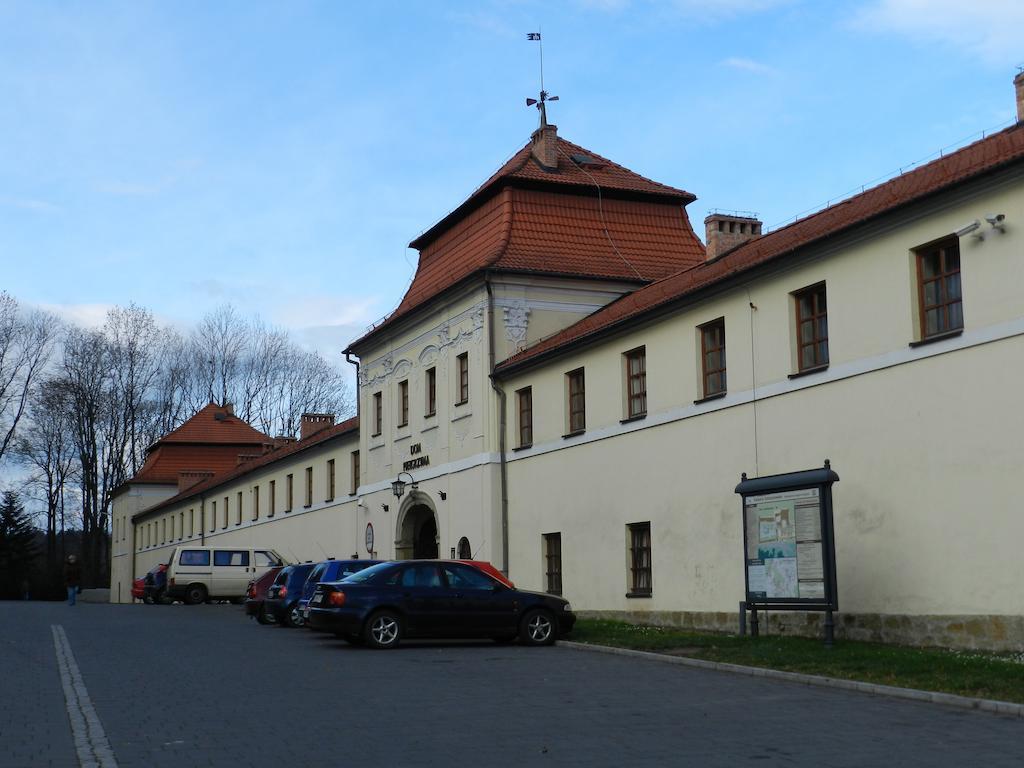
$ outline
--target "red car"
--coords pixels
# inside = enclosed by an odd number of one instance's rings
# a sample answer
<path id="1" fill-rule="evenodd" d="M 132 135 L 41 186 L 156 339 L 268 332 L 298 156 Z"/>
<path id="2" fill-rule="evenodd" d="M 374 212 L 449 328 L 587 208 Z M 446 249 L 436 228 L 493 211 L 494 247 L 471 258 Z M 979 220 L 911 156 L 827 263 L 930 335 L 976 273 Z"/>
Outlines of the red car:
<path id="1" fill-rule="evenodd" d="M 474 567 L 509 587 L 515 590 L 515 584 L 503 573 L 489 562 L 485 561 L 467 560 L 458 561 L 465 563 Z"/>
<path id="2" fill-rule="evenodd" d="M 276 623 L 273 615 L 265 610 L 264 602 L 269 588 L 274 582 L 278 573 L 282 570 L 283 566 L 276 566 L 267 570 L 260 578 L 250 582 L 246 591 L 245 608 L 247 616 L 255 617 L 258 623 L 265 624 Z"/>
<path id="3" fill-rule="evenodd" d="M 135 578 L 133 581 L 131 592 L 133 598 L 144 599 L 145 593 L 145 578 Z"/>

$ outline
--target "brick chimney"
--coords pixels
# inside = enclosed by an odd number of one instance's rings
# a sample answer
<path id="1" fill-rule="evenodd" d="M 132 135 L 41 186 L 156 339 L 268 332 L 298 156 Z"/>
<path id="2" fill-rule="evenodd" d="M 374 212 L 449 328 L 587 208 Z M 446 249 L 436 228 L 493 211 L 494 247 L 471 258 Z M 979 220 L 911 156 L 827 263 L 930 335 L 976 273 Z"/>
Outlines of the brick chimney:
<path id="1" fill-rule="evenodd" d="M 1014 77 L 1014 83 L 1016 91 L 1017 121 L 1020 122 L 1024 122 L 1024 69 Z"/>
<path id="2" fill-rule="evenodd" d="M 715 213 L 710 215 L 705 219 L 706 235 L 706 260 L 710 261 L 746 242 L 761 236 L 762 228 L 762 222 L 752 217 Z"/>
<path id="3" fill-rule="evenodd" d="M 243 464 L 260 458 L 262 454 L 238 454 L 237 457 L 236 466 L 239 466 Z"/>
<path id="4" fill-rule="evenodd" d="M 531 135 L 531 153 L 534 158 L 545 170 L 553 171 L 557 169 L 558 154 L 557 145 L 557 126 L 548 124 L 543 120 L 541 126 Z"/>
<path id="5" fill-rule="evenodd" d="M 213 471 L 193 470 L 184 470 L 178 472 L 178 493 L 181 493 L 195 486 L 214 475 Z"/>
<path id="6" fill-rule="evenodd" d="M 305 413 L 301 415 L 300 432 L 300 440 L 304 440 L 324 429 L 334 425 L 335 418 L 334 414 L 323 414 Z"/>

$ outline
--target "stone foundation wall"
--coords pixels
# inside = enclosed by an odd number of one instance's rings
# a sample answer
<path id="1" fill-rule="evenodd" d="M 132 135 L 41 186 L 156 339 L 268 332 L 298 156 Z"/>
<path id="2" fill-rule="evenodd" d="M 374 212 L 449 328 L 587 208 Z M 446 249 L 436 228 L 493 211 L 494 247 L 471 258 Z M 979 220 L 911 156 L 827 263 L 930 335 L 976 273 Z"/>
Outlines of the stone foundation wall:
<path id="1" fill-rule="evenodd" d="M 835 638 L 916 646 L 995 651 L 1024 651 L 1024 615 L 913 615 L 853 614 L 835 613 Z M 639 611 L 578 611 L 579 617 L 621 620 L 633 623 L 676 628 L 686 630 L 737 633 L 739 629 L 739 616 L 737 612 Z M 763 611 L 759 613 L 761 636 L 782 635 L 823 637 L 824 614 L 819 612 L 770 612 L 766 615 Z"/>

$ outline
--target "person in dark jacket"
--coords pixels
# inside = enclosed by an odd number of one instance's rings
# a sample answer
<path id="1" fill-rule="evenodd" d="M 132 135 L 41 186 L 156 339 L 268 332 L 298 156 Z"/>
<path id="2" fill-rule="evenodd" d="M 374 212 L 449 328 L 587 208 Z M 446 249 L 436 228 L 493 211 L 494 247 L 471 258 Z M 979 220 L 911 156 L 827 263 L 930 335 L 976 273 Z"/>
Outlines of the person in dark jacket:
<path id="1" fill-rule="evenodd" d="M 80 586 L 81 578 L 81 571 L 80 566 L 75 555 L 68 555 L 64 568 L 64 578 L 68 596 L 68 604 L 73 607 L 76 603 L 76 597 Z"/>

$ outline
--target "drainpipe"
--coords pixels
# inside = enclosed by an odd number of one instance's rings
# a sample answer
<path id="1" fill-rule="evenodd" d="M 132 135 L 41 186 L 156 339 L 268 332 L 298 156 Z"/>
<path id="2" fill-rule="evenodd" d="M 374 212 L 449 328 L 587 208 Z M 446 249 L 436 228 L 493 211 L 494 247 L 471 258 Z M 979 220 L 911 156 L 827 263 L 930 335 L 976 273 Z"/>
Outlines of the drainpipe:
<path id="1" fill-rule="evenodd" d="M 485 282 L 488 304 L 488 363 L 490 372 L 489 377 L 490 383 L 499 400 L 499 442 L 502 542 L 502 553 L 501 570 L 507 577 L 509 569 L 507 466 L 506 443 L 506 393 L 493 377 L 493 373 L 495 365 L 495 351 L 494 332 L 495 322 L 493 293 L 489 275 L 486 275 Z"/>
<path id="2" fill-rule="evenodd" d="M 351 358 L 351 353 L 345 350 L 345 360 L 347 362 L 355 367 L 356 395 L 357 417 L 360 416 L 360 401 L 361 401 L 359 389 L 359 382 L 360 360 Z"/>

